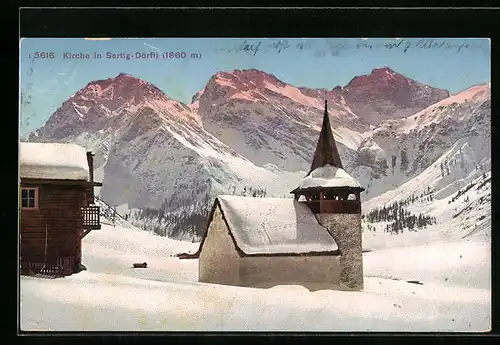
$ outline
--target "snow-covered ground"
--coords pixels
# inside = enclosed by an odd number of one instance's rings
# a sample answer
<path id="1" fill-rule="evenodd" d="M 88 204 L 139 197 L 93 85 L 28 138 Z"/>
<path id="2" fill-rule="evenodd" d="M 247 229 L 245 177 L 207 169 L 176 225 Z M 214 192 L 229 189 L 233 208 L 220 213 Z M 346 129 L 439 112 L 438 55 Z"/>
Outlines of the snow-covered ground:
<path id="1" fill-rule="evenodd" d="M 380 208 L 404 200 L 413 194 L 417 196 L 431 188 L 432 201 L 426 200 L 428 196 L 424 196 L 423 201 L 416 201 L 404 207 L 414 215 L 422 214 L 435 217 L 437 222 L 415 232 L 409 232 L 406 228 L 403 234 L 395 235 L 384 231 L 388 222 L 363 223 L 365 230 L 363 235 L 364 247 L 369 250 L 373 250 L 391 247 L 397 247 L 421 245 L 439 242 L 453 242 L 477 234 L 486 241 L 490 240 L 491 224 L 491 170 L 474 178 L 478 173 L 473 171 L 464 179 L 453 180 L 445 184 L 435 173 L 432 165 L 413 180 L 370 200 L 363 202 L 362 207 L 365 214 L 376 208 Z M 368 224 L 372 230 L 367 230 Z"/>
<path id="2" fill-rule="evenodd" d="M 81 331 L 330 331 L 488 331 L 491 326 L 491 290 L 490 239 L 484 235 L 488 229 L 454 242 L 434 242 L 427 245 L 408 246 L 403 248 L 393 247 L 388 242 L 385 247 L 364 254 L 365 291 L 355 292 L 324 290 L 312 292 L 301 286 L 279 286 L 269 289 L 258 289 L 197 283 L 198 260 L 181 260 L 172 255 L 182 252 L 194 252 L 199 244 L 172 240 L 137 229 L 104 225 L 102 230 L 92 232 L 83 239 L 83 261 L 88 270 L 65 278 L 49 279 L 22 276 L 20 280 L 21 330 Z M 147 262 L 149 268 L 141 269 L 130 268 L 134 262 Z M 372 238 L 366 237 L 368 247 Z"/>

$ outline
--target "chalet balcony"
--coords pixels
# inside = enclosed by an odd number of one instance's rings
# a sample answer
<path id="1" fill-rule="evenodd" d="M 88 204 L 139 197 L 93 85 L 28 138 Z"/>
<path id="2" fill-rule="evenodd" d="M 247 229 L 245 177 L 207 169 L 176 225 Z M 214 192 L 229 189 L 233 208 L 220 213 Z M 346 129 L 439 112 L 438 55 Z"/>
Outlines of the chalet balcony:
<path id="1" fill-rule="evenodd" d="M 85 206 L 87 207 L 82 207 L 82 212 L 83 228 L 89 230 L 96 230 L 101 229 L 100 216 L 100 207 L 98 206 Z"/>

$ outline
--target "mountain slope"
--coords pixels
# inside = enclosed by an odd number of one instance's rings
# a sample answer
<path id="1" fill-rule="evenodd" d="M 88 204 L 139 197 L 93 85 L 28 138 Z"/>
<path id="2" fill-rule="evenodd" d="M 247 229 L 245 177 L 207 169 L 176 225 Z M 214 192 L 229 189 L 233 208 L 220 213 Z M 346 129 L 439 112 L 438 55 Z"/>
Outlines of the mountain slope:
<path id="1" fill-rule="evenodd" d="M 491 159 L 491 120 L 491 93 L 489 85 L 479 85 L 443 100 L 405 119 L 384 121 L 365 138 L 358 149 L 355 161 L 357 166 L 352 173 L 367 189 L 364 195 L 366 200 L 392 189 L 412 179 L 438 160 L 446 152 L 454 147 L 460 150 L 457 157 L 443 160 L 443 170 L 449 169 L 449 165 L 460 163 L 462 176 L 467 176 L 473 169 L 482 164 L 487 170 Z"/>
<path id="2" fill-rule="evenodd" d="M 202 122 L 204 129 L 210 133 L 258 166 L 272 165 L 284 170 L 291 171 L 307 170 L 314 150 L 324 109 L 324 98 L 326 94 L 319 91 L 314 95 L 309 95 L 308 92 L 282 82 L 273 76 L 257 70 L 236 71 L 230 72 L 219 72 L 210 79 L 205 88 L 195 95 L 191 107 L 198 115 Z M 337 132 L 341 152 L 346 156 L 350 155 L 360 139 L 359 133 L 367 130 L 368 126 L 347 108 L 334 102 L 330 102 L 331 117 L 335 127 L 343 126 L 347 130 Z"/>
<path id="3" fill-rule="evenodd" d="M 337 87 L 331 90 L 297 87 L 284 83 L 272 75 L 254 69 L 229 72 L 219 72 L 212 77 L 204 88 L 196 94 L 190 107 L 197 113 L 205 129 L 260 167 L 270 163 L 287 171 L 307 170 L 314 150 L 324 108 L 324 99 L 328 100 L 328 108 L 335 137 L 339 144 L 339 151 L 344 160 L 348 170 L 352 169 L 352 157 L 360 142 L 376 121 L 371 121 L 374 108 L 381 118 L 398 118 L 422 109 L 447 96 L 448 92 L 420 84 L 386 68 L 376 69 L 368 76 L 356 77 L 345 88 Z"/>
<path id="4" fill-rule="evenodd" d="M 479 164 L 487 165 L 490 152 L 488 140 L 490 136 L 489 117 L 491 111 L 489 86 L 479 86 L 440 101 L 422 110 L 423 106 L 444 96 L 448 92 L 427 87 L 385 68 L 375 70 L 368 76 L 356 78 L 344 88 L 336 87 L 330 91 L 289 85 L 262 71 L 250 70 L 217 73 L 193 99 L 192 104 L 186 105 L 170 98 L 154 85 L 123 73 L 113 78 L 91 82 L 68 99 L 41 128 L 29 136 L 30 141 L 76 142 L 95 153 L 95 178 L 104 183 L 99 195 L 108 204 L 125 207 L 137 225 L 164 235 L 192 237 L 201 233 L 212 198 L 219 194 L 241 194 L 278 197 L 287 197 L 309 168 L 318 136 L 326 97 L 335 138 L 346 170 L 368 188 L 363 201 L 381 194 L 413 179 L 452 147 L 452 143 L 460 144 L 463 175 Z M 419 109 L 418 113 L 407 118 L 385 121 L 373 128 L 371 116 L 373 108 L 383 117 L 396 118 L 404 113 Z M 365 108 L 356 108 L 356 102 L 361 102 L 363 92 L 367 92 Z M 406 101 L 402 102 L 396 88 L 405 88 Z"/>

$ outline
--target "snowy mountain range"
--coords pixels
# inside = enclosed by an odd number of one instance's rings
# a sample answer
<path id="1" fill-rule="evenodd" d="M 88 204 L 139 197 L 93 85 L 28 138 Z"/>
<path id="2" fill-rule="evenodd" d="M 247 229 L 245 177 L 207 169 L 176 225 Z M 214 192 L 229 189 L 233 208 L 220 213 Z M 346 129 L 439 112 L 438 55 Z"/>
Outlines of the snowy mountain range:
<path id="1" fill-rule="evenodd" d="M 325 99 L 327 99 L 332 126 L 345 169 L 367 189 L 363 196 L 363 210 L 369 211 L 377 197 L 384 197 L 384 202 L 403 198 L 403 193 L 390 194 L 392 198 L 382 196 L 411 184 L 415 190 L 424 188 L 421 176 L 430 176 L 436 200 L 450 197 L 457 190 L 490 170 L 491 162 L 490 130 L 491 96 L 489 85 L 477 85 L 456 95 L 410 79 L 388 68 L 376 68 L 368 75 L 355 77 L 344 87 L 337 86 L 330 90 L 299 87 L 284 83 L 272 75 L 255 69 L 216 73 L 187 105 L 170 98 L 156 86 L 124 73 L 113 78 L 91 82 L 65 101 L 40 129 L 30 134 L 28 141 L 78 143 L 95 153 L 96 179 L 104 182 L 99 196 L 109 204 L 141 211 L 141 221 L 151 227 L 164 228 L 163 233 L 172 236 L 184 234 L 199 235 L 204 213 L 211 199 L 218 194 L 238 194 L 259 191 L 260 195 L 287 197 L 309 168 L 319 132 Z M 177 214 L 180 219 L 192 219 L 179 227 L 166 220 L 165 214 Z M 156 210 L 153 217 L 144 217 L 144 210 Z"/>

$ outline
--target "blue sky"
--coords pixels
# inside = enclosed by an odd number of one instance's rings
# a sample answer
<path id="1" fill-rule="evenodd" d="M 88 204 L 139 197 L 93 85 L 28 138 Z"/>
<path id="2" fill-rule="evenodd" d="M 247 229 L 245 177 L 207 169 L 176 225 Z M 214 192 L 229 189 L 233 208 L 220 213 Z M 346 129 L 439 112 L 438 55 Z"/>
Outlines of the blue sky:
<path id="1" fill-rule="evenodd" d="M 170 97 L 190 104 L 192 96 L 204 86 L 210 77 L 218 71 L 254 68 L 273 74 L 284 82 L 299 86 L 331 89 L 338 85 L 344 86 L 355 76 L 369 73 L 374 68 L 387 66 L 417 81 L 455 93 L 477 84 L 490 82 L 490 43 L 488 39 L 375 39 L 271 39 L 216 39 L 212 38 L 152 39 L 124 39 L 98 40 L 55 38 L 31 38 L 22 40 L 20 44 L 20 88 L 22 95 L 20 132 L 22 136 L 38 128 L 74 93 L 92 81 L 113 77 L 122 72 L 127 73 L 155 84 Z M 129 54 L 159 52 L 160 59 L 126 59 L 124 55 L 115 59 L 105 57 L 108 52 L 114 54 Z M 95 53 L 101 54 L 102 58 L 80 59 L 64 59 L 64 53 L 89 53 L 93 58 Z M 165 52 L 186 52 L 186 59 L 163 59 L 161 54 Z M 43 53 L 52 53 L 53 58 L 43 58 Z"/>

